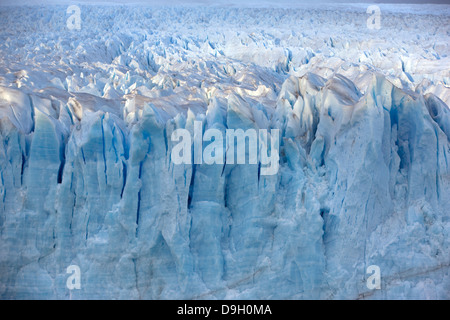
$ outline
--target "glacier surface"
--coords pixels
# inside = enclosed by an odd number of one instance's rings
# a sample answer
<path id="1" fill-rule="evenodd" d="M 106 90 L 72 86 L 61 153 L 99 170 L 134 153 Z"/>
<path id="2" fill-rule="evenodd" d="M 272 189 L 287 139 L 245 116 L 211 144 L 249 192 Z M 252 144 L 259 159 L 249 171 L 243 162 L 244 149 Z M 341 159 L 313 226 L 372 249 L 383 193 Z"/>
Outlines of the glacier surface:
<path id="1" fill-rule="evenodd" d="M 404 7 L 383 5 L 381 30 L 368 30 L 366 7 L 337 5 L 294 8 L 148 7 L 81 5 L 81 30 L 68 30 L 66 6 L 8 6 L 0 8 L 0 299 L 450 299 L 450 67 L 450 6 Z M 180 128 L 194 132 L 194 121 L 201 121 L 205 129 L 280 129 L 280 167 L 277 175 L 260 175 L 260 165 L 173 164 L 171 133 Z M 80 266 L 82 288 L 69 291 L 67 268 L 72 265 Z M 368 289 L 368 266 L 380 266 L 381 290 Z"/>

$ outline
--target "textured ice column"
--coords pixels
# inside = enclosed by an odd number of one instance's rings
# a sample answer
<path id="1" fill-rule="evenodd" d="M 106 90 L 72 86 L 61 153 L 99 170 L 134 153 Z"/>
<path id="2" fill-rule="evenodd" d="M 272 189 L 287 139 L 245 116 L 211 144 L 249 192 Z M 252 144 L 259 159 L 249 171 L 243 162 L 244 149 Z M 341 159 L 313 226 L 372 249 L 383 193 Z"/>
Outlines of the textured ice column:
<path id="1" fill-rule="evenodd" d="M 0 194 L 2 201 L 0 208 L 0 225 L 2 229 L 0 245 L 0 296 L 5 297 L 19 297 L 16 288 L 16 282 L 22 293 L 27 294 L 27 288 L 25 283 L 21 284 L 17 277 L 18 273 L 23 266 L 36 260 L 39 254 L 36 248 L 37 239 L 42 235 L 36 234 L 36 228 L 29 223 L 38 223 L 41 229 L 46 220 L 39 220 L 37 213 L 24 211 L 25 194 L 21 188 L 25 183 L 23 174 L 26 168 L 29 150 L 29 133 L 33 130 L 34 122 L 32 109 L 29 96 L 17 90 L 0 87 L 0 92 L 2 99 L 0 126 L 0 133 L 2 141 L 0 147 Z M 30 289 L 35 293 L 39 290 L 40 284 L 39 280 L 31 280 L 28 284 Z"/>
<path id="2" fill-rule="evenodd" d="M 58 173 L 60 169 L 63 158 L 62 134 L 58 131 L 56 121 L 45 114 L 37 108 L 35 108 L 35 128 L 32 139 L 30 148 L 29 161 L 25 176 L 27 189 L 26 207 L 41 213 L 44 209 L 44 204 L 49 206 L 48 209 L 52 206 L 54 194 L 49 194 L 51 187 L 55 187 L 58 180 Z"/>
<path id="3" fill-rule="evenodd" d="M 24 218 L 22 214 L 24 193 L 20 189 L 23 183 L 22 172 L 25 165 L 26 153 L 26 145 L 25 136 L 18 131 L 8 118 L 2 118 L 0 122 L 0 137 L 2 141 L 0 145 L 0 194 L 2 201 L 0 204 L 0 228 L 2 228 L 0 246 L 0 297 L 15 297 L 15 281 L 18 269 L 25 263 L 36 257 L 37 253 L 34 248 L 34 242 L 24 237 L 17 237 L 17 230 L 23 226 Z M 28 245 L 32 246 L 25 252 L 21 249 Z"/>
<path id="4" fill-rule="evenodd" d="M 324 174 L 323 170 L 317 172 L 311 162 L 316 160 L 308 156 L 318 121 L 318 110 L 314 99 L 320 88 L 312 83 L 311 74 L 297 80 L 289 79 L 283 85 L 284 94 L 293 97 L 288 103 L 282 98 L 278 100 L 276 123 L 281 128 L 286 128 L 280 153 L 282 165 L 280 169 L 279 186 L 276 208 L 276 221 L 273 226 L 274 230 L 273 246 L 271 256 L 271 269 L 275 270 L 269 281 L 277 284 L 277 289 L 271 292 L 271 298 L 289 299 L 312 298 L 324 298 L 325 286 L 324 280 L 325 262 L 323 239 L 323 222 L 322 215 L 326 188 L 321 178 Z M 295 86 L 288 86 L 294 82 Z"/>
<path id="5" fill-rule="evenodd" d="M 83 288 L 83 294 L 88 295 L 93 298 L 107 295 L 114 293 L 105 289 L 115 281 L 113 273 L 108 271 L 120 257 L 120 250 L 121 238 L 116 232 L 115 237 L 108 237 L 110 219 L 107 219 L 110 214 L 117 215 L 117 210 L 115 206 L 119 203 L 126 180 L 126 166 L 125 161 L 127 154 L 126 141 L 120 119 L 108 113 L 98 112 L 94 113 L 86 112 L 83 117 L 81 122 L 76 124 L 67 145 L 64 172 L 59 190 L 57 209 L 58 214 L 57 226 L 58 256 L 59 266 L 62 270 L 71 264 L 79 265 L 85 277 L 86 284 Z M 110 261 L 109 266 L 105 267 L 106 261 Z M 97 256 L 96 252 L 103 252 Z"/>
<path id="6" fill-rule="evenodd" d="M 224 291 L 217 291 L 226 287 L 223 282 L 224 266 L 224 259 L 222 250 L 225 245 L 224 240 L 228 226 L 229 213 L 225 206 L 225 187 L 224 162 L 212 164 L 205 163 L 206 158 L 203 158 L 202 163 L 194 165 L 194 168 L 190 191 L 189 207 L 192 218 L 190 232 L 190 248 L 194 257 L 195 264 L 195 268 L 207 287 L 211 290 L 211 294 L 220 294 L 219 297 L 223 297 Z M 208 108 L 206 120 L 205 130 L 217 130 L 223 137 L 221 148 L 224 150 L 226 133 L 225 132 L 225 120 L 221 110 L 220 102 L 214 98 Z M 209 142 L 208 140 L 203 143 L 203 150 L 208 151 Z M 222 150 L 223 156 L 223 161 L 225 154 Z"/>
<path id="7" fill-rule="evenodd" d="M 390 234 L 397 246 L 387 246 L 388 251 L 382 251 L 370 236 L 375 232 L 381 240 L 382 225 L 388 228 L 394 224 L 416 225 L 410 232 L 416 232 L 415 239 L 436 238 L 426 233 L 432 232 L 421 227 L 427 218 L 437 220 L 426 215 L 432 212 L 443 212 L 437 205 L 442 171 L 445 160 L 446 151 L 438 142 L 437 136 L 446 137 L 431 119 L 422 97 L 409 95 L 394 87 L 382 77 L 373 76 L 373 81 L 367 90 L 367 94 L 356 104 L 349 103 L 337 109 L 332 107 L 339 104 L 335 93 L 324 92 L 324 103 L 318 133 L 324 135 L 325 161 L 331 186 L 335 186 L 330 195 L 330 211 L 325 216 L 325 240 L 327 263 L 328 282 L 331 287 L 339 288 L 334 297 L 357 297 L 368 292 L 364 280 L 367 266 L 375 264 L 380 266 L 386 279 L 383 285 L 396 287 L 388 277 L 403 273 L 397 266 L 414 269 L 431 270 L 442 264 L 440 256 L 431 257 L 417 251 L 412 243 L 408 233 L 396 235 L 393 227 Z M 397 230 L 408 228 L 396 226 Z M 441 156 L 437 150 L 442 150 Z"/>
<path id="8" fill-rule="evenodd" d="M 23 194 L 19 191 L 23 183 L 23 171 L 26 164 L 27 154 L 27 147 L 26 136 L 15 127 L 7 117 L 0 120 L 0 133 L 2 141 L 0 145 L 0 160 L 1 164 L 0 181 L 2 190 L 1 197 L 2 201 L 0 204 L 0 223 L 6 219 L 6 212 L 16 212 L 22 208 Z"/>
<path id="9" fill-rule="evenodd" d="M 56 190 L 62 168 L 64 153 L 63 137 L 59 123 L 46 113 L 46 106 L 51 104 L 49 100 L 37 99 L 33 101 L 34 110 L 34 131 L 31 138 L 29 156 L 27 164 L 23 171 L 24 183 L 26 187 L 25 205 L 20 214 L 16 218 L 16 222 L 19 226 L 15 235 L 16 239 L 22 239 L 26 244 L 18 246 L 27 249 L 21 251 L 19 259 L 15 267 L 18 272 L 15 282 L 14 293 L 19 297 L 35 297 L 36 292 L 47 283 L 51 283 L 49 273 L 52 272 L 52 267 L 47 265 L 55 248 L 55 213 L 54 209 Z M 43 294 L 44 297 L 53 298 L 53 292 L 47 289 Z M 40 264 L 27 265 L 40 260 Z"/>
<path id="10" fill-rule="evenodd" d="M 251 288 L 251 283 L 268 268 L 267 251 L 271 241 L 273 229 L 268 220 L 274 209 L 274 198 L 276 194 L 276 187 L 277 175 L 266 178 L 259 174 L 259 164 L 249 164 L 249 153 L 246 149 L 246 164 L 232 164 L 228 157 L 225 171 L 226 177 L 225 204 L 231 214 L 231 224 L 229 232 L 229 252 L 226 256 L 225 267 L 225 277 L 231 287 L 239 284 L 245 288 Z M 228 129 L 256 130 L 256 136 L 259 128 L 252 118 L 252 107 L 246 102 L 235 96 L 230 96 L 228 100 L 227 125 Z M 258 293 L 252 288 L 246 293 L 250 296 Z M 236 141 L 229 141 L 229 147 L 235 147 Z"/>
<path id="11" fill-rule="evenodd" d="M 370 263 L 366 256 L 366 237 L 392 213 L 392 202 L 389 191 L 390 131 L 389 112 L 376 102 L 370 88 L 369 93 L 356 104 L 358 94 L 348 82 L 341 79 L 332 79 L 327 88 L 339 88 L 339 90 L 325 90 L 323 98 L 323 106 L 318 131 L 324 138 L 325 160 L 331 189 L 329 214 L 325 214 L 325 240 L 328 273 L 330 286 L 339 289 L 335 297 L 351 297 L 356 296 L 366 283 L 356 280 L 365 274 L 365 269 Z"/>
<path id="12" fill-rule="evenodd" d="M 174 166 L 170 160 L 170 142 L 171 131 L 183 121 L 179 121 L 174 125 L 165 123 L 162 114 L 152 106 L 144 105 L 143 115 L 133 136 L 140 138 L 131 141 L 131 154 L 139 153 L 143 157 L 138 165 L 140 185 L 136 217 L 136 230 L 137 246 L 136 269 L 137 285 L 141 298 L 155 298 L 183 297 L 198 294 L 201 290 L 197 287 L 201 286 L 200 281 L 193 274 L 193 267 L 192 256 L 189 249 L 189 235 L 190 217 L 187 211 L 188 196 L 192 172 L 191 166 Z M 129 170 L 135 171 L 136 167 Z"/>
<path id="13" fill-rule="evenodd" d="M 397 89 L 393 95 L 392 122 L 397 124 L 396 141 L 397 151 L 399 159 L 395 199 L 403 205 L 401 221 L 405 227 L 397 229 L 409 231 L 399 233 L 396 247 L 389 246 L 383 258 L 387 267 L 387 275 L 399 274 L 406 279 L 416 277 L 409 285 L 417 289 L 404 291 L 409 294 L 408 298 L 426 298 L 430 292 L 435 292 L 442 282 L 430 280 L 435 275 L 437 279 L 445 279 L 449 268 L 448 255 L 441 253 L 449 248 L 447 237 L 449 228 L 448 217 L 448 179 L 449 174 L 447 160 L 449 154 L 448 145 L 448 136 L 440 129 L 440 123 L 432 120 L 434 113 L 426 106 L 426 102 L 422 96 L 406 95 Z M 385 287 L 406 286 L 407 282 L 399 284 L 389 278 Z M 426 243 L 426 248 L 421 246 Z"/>
<path id="14" fill-rule="evenodd" d="M 0 87 L 0 95 L 3 104 L 0 109 L 0 133 L 1 137 L 0 154 L 0 164 L 1 170 L 0 174 L 1 182 L 1 197 L 2 201 L 0 207 L 0 224 L 7 220 L 6 212 L 17 212 L 21 210 L 23 206 L 23 200 L 24 194 L 19 190 L 24 183 L 23 174 L 27 163 L 29 148 L 29 135 L 34 127 L 34 118 L 29 96 L 15 89 Z"/>

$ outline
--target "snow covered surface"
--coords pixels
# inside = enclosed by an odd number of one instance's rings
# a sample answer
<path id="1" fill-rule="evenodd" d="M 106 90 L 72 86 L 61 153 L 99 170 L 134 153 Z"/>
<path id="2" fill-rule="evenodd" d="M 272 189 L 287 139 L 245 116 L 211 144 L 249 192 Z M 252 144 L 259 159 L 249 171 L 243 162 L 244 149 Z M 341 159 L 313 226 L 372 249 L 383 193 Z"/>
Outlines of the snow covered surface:
<path id="1" fill-rule="evenodd" d="M 381 30 L 368 30 L 366 5 L 300 6 L 293 8 L 244 8 L 213 6 L 170 7 L 81 5 L 81 30 L 67 29 L 67 6 L 4 6 L 0 8 L 0 293 L 2 299 L 44 298 L 211 299 L 427 299 L 450 299 L 450 142 L 450 6 L 408 6 L 382 5 Z M 171 133 L 178 128 L 192 129 L 195 121 L 203 121 L 205 128 L 275 128 L 281 130 L 279 174 L 272 176 L 260 176 L 258 165 L 174 165 L 170 159 Z M 69 291 L 66 285 L 68 265 L 78 265 L 81 270 L 81 289 Z M 366 285 L 369 265 L 380 266 L 381 290 L 370 290 Z"/>

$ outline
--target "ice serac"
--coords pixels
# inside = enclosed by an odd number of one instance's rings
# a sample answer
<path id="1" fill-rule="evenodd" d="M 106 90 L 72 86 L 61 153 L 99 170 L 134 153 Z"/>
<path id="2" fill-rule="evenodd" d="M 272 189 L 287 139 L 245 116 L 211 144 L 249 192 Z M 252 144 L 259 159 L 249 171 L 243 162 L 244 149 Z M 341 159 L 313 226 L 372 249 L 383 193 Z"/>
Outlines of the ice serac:
<path id="1" fill-rule="evenodd" d="M 20 33 L 16 21 L 33 21 L 21 8 L 0 10 L 0 26 L 11 25 L 13 37 L 0 30 L 0 86 L 0 299 L 403 299 L 450 298 L 450 110 L 448 106 L 448 70 L 441 70 L 448 60 L 448 40 L 441 43 L 432 39 L 448 39 L 445 14 L 426 18 L 419 14 L 416 44 L 398 39 L 411 31 L 399 30 L 399 36 L 392 39 L 394 26 L 405 24 L 402 15 L 385 12 L 393 22 L 362 40 L 345 26 L 367 15 L 349 8 L 338 17 L 320 10 L 295 11 L 240 10 L 160 8 L 156 10 L 83 6 L 85 17 L 98 17 L 96 24 L 88 19 L 79 33 L 62 33 L 57 7 L 35 13 L 52 21 L 36 37 Z M 199 158 L 197 142 L 191 144 L 192 164 L 177 164 L 172 155 L 172 132 L 185 128 L 195 140 L 202 139 L 199 132 L 216 132 L 226 151 L 238 144 L 227 132 L 238 129 L 252 141 L 252 130 L 279 130 L 279 148 L 269 150 L 278 154 L 279 168 L 274 175 L 264 175 L 260 152 L 255 163 L 249 165 L 250 149 L 246 149 L 246 164 L 239 164 L 224 151 L 224 163 L 209 163 L 206 157 Z M 348 38 L 322 30 L 313 20 L 322 17 L 347 31 Z M 381 272 L 381 291 L 367 287 L 368 266 L 377 265 Z M 81 288 L 69 290 L 67 267 L 77 265 L 81 272 Z M 208 156 L 214 141 L 205 136 L 201 151 Z M 294 25 L 300 29 L 271 27 L 276 19 L 280 27 Z M 436 34 L 428 38 L 427 27 Z"/>
<path id="2" fill-rule="evenodd" d="M 309 73 L 302 78 L 288 78 L 284 84 L 271 120 L 260 114 L 260 107 L 237 95 L 211 99 L 205 114 L 186 113 L 172 117 L 146 102 L 132 126 L 110 112 L 85 110 L 79 120 L 69 111 L 73 123 L 68 134 L 49 109 L 52 103 L 38 98 L 22 99 L 22 117 L 33 120 L 27 131 L 10 117 L 2 117 L 2 197 L 1 216 L 2 240 L 2 298 L 64 298 L 69 293 L 65 287 L 65 267 L 78 264 L 83 272 L 83 288 L 70 294 L 72 298 L 327 298 L 395 297 L 400 292 L 410 298 L 445 297 L 448 285 L 449 173 L 448 107 L 434 95 L 407 94 L 376 73 L 363 95 L 347 78 L 338 75 L 328 80 Z M 194 126 L 199 120 L 205 129 L 216 129 L 226 137 L 226 129 L 260 129 L 263 125 L 281 129 L 280 171 L 274 176 L 260 176 L 258 164 L 237 164 L 227 159 L 225 164 L 175 165 L 171 159 L 171 133 L 178 128 L 186 128 L 194 134 Z M 380 265 L 386 290 L 377 292 L 368 290 L 364 282 L 367 266 Z"/>

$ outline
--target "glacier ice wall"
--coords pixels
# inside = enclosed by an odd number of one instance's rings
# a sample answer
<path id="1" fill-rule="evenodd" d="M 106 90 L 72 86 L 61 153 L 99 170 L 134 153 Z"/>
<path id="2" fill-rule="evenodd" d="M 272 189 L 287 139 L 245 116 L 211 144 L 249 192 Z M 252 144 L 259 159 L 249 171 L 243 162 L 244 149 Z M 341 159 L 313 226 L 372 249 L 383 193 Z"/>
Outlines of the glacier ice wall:
<path id="1" fill-rule="evenodd" d="M 439 27 L 449 19 L 446 13 L 432 17 L 391 13 L 390 25 L 368 40 L 349 27 L 348 39 L 332 32 L 322 19 L 345 28 L 350 21 L 365 21 L 365 12 L 312 10 L 233 9 L 231 15 L 229 9 L 134 9 L 130 7 L 82 7 L 84 27 L 79 31 L 65 31 L 65 7 L 1 8 L 0 87 L 0 298 L 4 299 L 44 298 L 49 299 L 323 299 L 450 298 L 450 238 L 450 119 L 448 79 L 448 34 Z M 202 121 L 204 129 L 280 129 L 280 168 L 276 176 L 259 175 L 259 165 L 175 165 L 171 159 L 171 132 L 182 127 L 194 133 L 194 121 Z M 68 265 L 81 267 L 81 290 L 69 290 L 66 285 Z M 381 290 L 369 290 L 366 285 L 369 265 L 379 265 L 381 272 Z M 403 29 L 388 43 L 394 27 L 405 21 L 419 21 L 410 29 Z M 402 37 L 415 33 L 424 43 L 402 42 Z M 21 27 L 19 21 L 30 21 L 34 17 L 42 17 Z M 434 36 L 426 39 L 424 32 L 432 29 Z M 270 27 L 277 20 L 280 27 Z"/>

